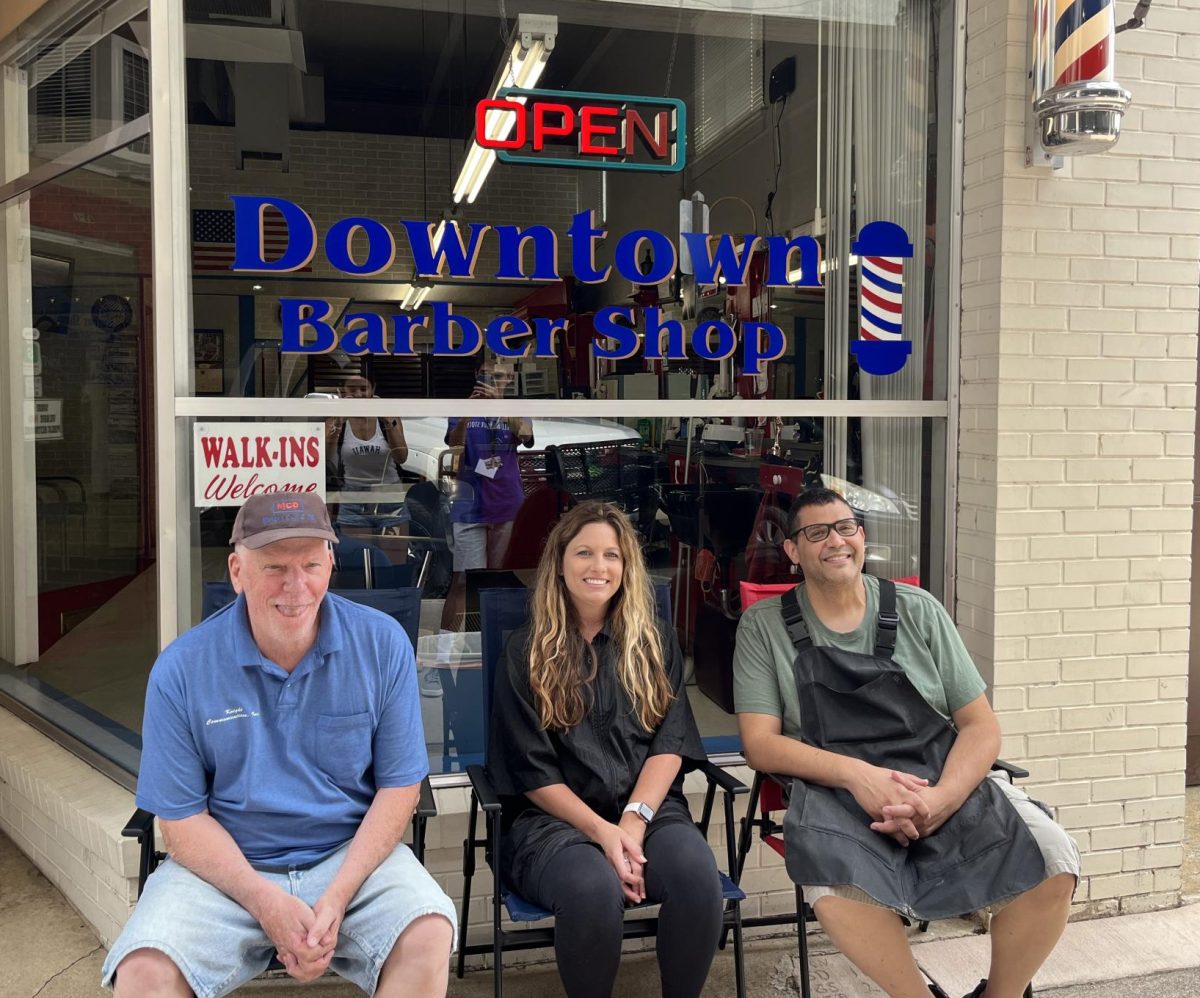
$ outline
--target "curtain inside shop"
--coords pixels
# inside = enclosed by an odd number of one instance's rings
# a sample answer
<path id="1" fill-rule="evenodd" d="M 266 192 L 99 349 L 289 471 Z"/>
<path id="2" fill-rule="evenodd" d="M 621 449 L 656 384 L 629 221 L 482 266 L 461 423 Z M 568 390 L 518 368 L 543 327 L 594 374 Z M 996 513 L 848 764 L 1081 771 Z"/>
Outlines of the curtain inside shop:
<path id="1" fill-rule="evenodd" d="M 932 25 L 932 0 L 907 0 L 896 11 L 893 23 L 874 23 L 846 18 L 822 22 L 826 119 L 822 132 L 827 170 L 820 193 L 825 203 L 827 240 L 828 362 L 832 369 L 826 371 L 827 398 L 853 397 L 848 345 L 857 332 L 860 288 L 850 259 L 854 234 L 864 220 L 888 220 L 903 227 L 913 245 L 913 257 L 905 262 L 901 336 L 913 343 L 909 360 L 899 372 L 882 378 L 858 372 L 857 396 L 867 401 L 923 398 L 927 312 L 926 261 Z M 862 422 L 862 476 L 866 487 L 913 509 L 920 508 L 922 430 L 915 420 L 875 419 Z M 827 466 L 834 467 L 845 458 L 846 420 L 840 420 L 827 439 Z M 901 543 L 902 538 L 885 536 L 894 527 L 894 517 L 872 525 L 874 539 L 884 545 Z"/>

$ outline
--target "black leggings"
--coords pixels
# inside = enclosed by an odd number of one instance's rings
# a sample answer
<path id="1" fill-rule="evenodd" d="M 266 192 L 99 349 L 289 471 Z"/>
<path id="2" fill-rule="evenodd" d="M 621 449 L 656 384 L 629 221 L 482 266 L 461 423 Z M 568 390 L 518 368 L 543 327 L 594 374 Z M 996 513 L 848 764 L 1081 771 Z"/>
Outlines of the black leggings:
<path id="1" fill-rule="evenodd" d="M 672 822 L 652 830 L 643 845 L 647 860 L 644 872 L 647 902 L 661 903 L 656 948 L 664 998 L 696 998 L 702 991 L 719 938 L 723 905 L 720 881 L 712 852 L 698 829 L 690 823 Z M 626 909 L 619 879 L 601 850 L 592 844 L 574 844 L 563 849 L 547 862 L 530 899 L 555 913 L 555 949 L 559 972 L 567 998 L 610 998 L 621 958 L 623 916 Z"/>

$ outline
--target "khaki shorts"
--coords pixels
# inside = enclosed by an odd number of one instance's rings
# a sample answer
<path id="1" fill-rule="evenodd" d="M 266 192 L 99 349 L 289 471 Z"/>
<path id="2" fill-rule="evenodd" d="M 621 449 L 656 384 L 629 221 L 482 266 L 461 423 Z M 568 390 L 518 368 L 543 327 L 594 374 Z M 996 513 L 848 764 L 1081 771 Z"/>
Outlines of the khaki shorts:
<path id="1" fill-rule="evenodd" d="M 1004 773 L 993 771 L 990 775 L 1009 799 L 1033 836 L 1044 858 L 1046 879 L 1068 872 L 1078 879 L 1082 867 L 1079 850 L 1070 835 L 1050 817 L 1022 790 L 1011 784 Z M 822 898 L 830 896 L 856 901 L 878 907 L 887 907 L 858 888 L 851 886 L 803 886 L 805 902 L 812 908 Z M 987 910 L 994 913 L 1013 900 L 1015 896 L 993 903 Z"/>

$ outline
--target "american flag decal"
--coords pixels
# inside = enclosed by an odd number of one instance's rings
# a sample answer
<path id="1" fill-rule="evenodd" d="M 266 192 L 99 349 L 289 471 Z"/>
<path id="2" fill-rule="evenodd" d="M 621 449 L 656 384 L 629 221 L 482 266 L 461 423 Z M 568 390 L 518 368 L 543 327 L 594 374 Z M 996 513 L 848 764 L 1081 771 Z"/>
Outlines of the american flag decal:
<path id="1" fill-rule="evenodd" d="M 231 272 L 234 256 L 234 212 L 230 209 L 193 209 L 192 214 L 192 265 L 195 272 Z M 263 260 L 277 260 L 285 254 L 288 243 L 288 227 L 282 214 L 269 206 L 263 212 Z M 297 272 L 312 272 L 312 265 L 306 265 Z"/>
<path id="2" fill-rule="evenodd" d="M 903 227 L 889 222 L 873 222 L 863 227 L 851 250 L 860 258 L 859 305 L 859 339 L 850 345 L 862 371 L 874 375 L 887 375 L 902 369 L 911 351 L 913 343 L 903 338 L 903 322 L 904 260 L 913 257 L 913 248 Z"/>

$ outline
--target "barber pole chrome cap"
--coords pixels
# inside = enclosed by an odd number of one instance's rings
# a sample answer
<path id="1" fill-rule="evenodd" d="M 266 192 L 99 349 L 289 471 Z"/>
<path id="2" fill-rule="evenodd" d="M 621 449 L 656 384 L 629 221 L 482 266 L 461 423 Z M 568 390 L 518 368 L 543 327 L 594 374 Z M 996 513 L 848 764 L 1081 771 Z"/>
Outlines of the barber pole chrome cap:
<path id="1" fill-rule="evenodd" d="M 1032 97 L 1040 144 L 1046 153 L 1057 155 L 1086 155 L 1109 150 L 1118 140 L 1124 113 L 1132 96 L 1115 81 L 1115 0 L 1033 0 L 1032 53 Z"/>
<path id="2" fill-rule="evenodd" d="M 1109 81 L 1088 81 L 1051 89 L 1035 101 L 1040 143 L 1047 154 L 1084 155 L 1105 151 L 1114 146 L 1119 138 L 1123 115 L 1131 100 L 1131 94 L 1117 83 Z"/>

